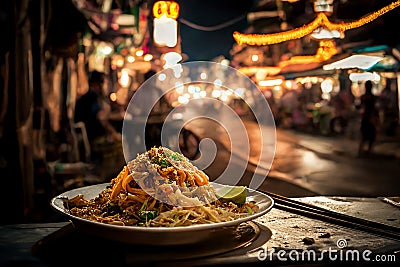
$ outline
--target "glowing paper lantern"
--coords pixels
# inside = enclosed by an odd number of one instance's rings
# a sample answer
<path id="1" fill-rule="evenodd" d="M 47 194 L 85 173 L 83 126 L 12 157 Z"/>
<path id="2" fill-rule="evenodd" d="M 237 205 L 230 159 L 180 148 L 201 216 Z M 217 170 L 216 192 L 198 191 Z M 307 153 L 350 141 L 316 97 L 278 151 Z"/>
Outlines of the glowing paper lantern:
<path id="1" fill-rule="evenodd" d="M 178 3 L 171 1 L 159 1 L 154 4 L 153 8 L 154 22 L 154 26 L 153 37 L 156 44 L 160 46 L 175 47 L 177 43 L 178 39 L 178 30 L 177 28 L 178 24 L 176 20 L 179 15 L 179 7 Z"/>

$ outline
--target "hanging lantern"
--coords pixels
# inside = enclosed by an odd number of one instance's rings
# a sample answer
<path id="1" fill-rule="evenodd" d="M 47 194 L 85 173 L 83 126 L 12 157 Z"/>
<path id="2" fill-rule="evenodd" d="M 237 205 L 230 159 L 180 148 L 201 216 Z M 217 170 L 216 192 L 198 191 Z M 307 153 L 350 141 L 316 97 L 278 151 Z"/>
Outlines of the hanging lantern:
<path id="1" fill-rule="evenodd" d="M 175 47 L 177 43 L 178 37 L 178 30 L 177 28 L 178 24 L 176 20 L 179 15 L 179 4 L 175 2 L 171 1 L 157 1 L 153 6 L 154 26 L 154 30 L 153 34 L 154 40 L 157 45 L 162 46 Z"/>
<path id="2" fill-rule="evenodd" d="M 179 14 L 179 4 L 175 2 L 171 1 L 159 1 L 155 3 L 153 7 L 153 16 L 156 18 L 160 18 L 164 15 L 165 15 L 169 18 L 176 20 L 178 18 Z"/>

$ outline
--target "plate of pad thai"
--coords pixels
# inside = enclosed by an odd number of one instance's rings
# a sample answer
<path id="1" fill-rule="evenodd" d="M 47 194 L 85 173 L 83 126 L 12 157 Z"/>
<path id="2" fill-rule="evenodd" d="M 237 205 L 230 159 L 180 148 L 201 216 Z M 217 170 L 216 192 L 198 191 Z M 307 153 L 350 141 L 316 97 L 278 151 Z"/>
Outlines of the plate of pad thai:
<path id="1" fill-rule="evenodd" d="M 51 206 L 71 220 L 77 231 L 81 231 L 108 239 L 132 244 L 155 245 L 181 245 L 203 241 L 214 236 L 220 231 L 231 231 L 241 224 L 255 219 L 265 214 L 272 209 L 274 203 L 272 198 L 263 193 L 244 186 L 224 185 L 209 181 L 207 174 L 197 168 L 183 155 L 164 147 L 153 147 L 127 163 L 116 177 L 109 182 L 73 189 L 54 197 L 51 201 Z"/>

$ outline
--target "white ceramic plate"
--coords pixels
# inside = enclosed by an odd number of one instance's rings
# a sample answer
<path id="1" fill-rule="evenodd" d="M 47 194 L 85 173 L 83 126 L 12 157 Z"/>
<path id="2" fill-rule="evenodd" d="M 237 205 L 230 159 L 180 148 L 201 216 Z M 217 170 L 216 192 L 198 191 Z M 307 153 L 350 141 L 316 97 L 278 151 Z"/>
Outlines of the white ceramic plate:
<path id="1" fill-rule="evenodd" d="M 237 219 L 232 221 L 209 224 L 202 224 L 189 226 L 171 227 L 152 227 L 130 226 L 119 226 L 96 222 L 71 215 L 68 210 L 64 207 L 63 199 L 67 198 L 71 198 L 79 194 L 83 194 L 86 199 L 92 199 L 99 195 L 99 193 L 109 185 L 109 183 L 88 186 L 71 190 L 54 197 L 51 201 L 51 206 L 57 211 L 61 213 L 70 219 L 74 225 L 77 231 L 82 231 L 89 234 L 116 241 L 132 244 L 155 245 L 178 245 L 191 244 L 204 241 L 208 239 L 213 239 L 218 233 L 234 230 L 240 224 L 244 222 L 250 221 L 265 214 L 271 210 L 274 204 L 273 199 L 264 193 L 251 189 L 247 189 L 247 201 L 254 201 L 259 207 L 259 212 L 248 216 L 244 218 Z M 224 187 L 225 185 L 211 183 L 215 188 Z"/>

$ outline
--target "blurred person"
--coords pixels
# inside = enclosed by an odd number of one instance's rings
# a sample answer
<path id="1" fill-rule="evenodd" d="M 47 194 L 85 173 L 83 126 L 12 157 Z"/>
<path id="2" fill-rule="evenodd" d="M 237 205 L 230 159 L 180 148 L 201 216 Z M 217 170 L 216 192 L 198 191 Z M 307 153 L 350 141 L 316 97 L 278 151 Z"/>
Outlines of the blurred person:
<path id="1" fill-rule="evenodd" d="M 292 113 L 292 117 L 293 127 L 298 130 L 303 131 L 307 131 L 308 129 L 309 124 L 309 120 L 307 117 L 306 112 L 305 108 L 306 110 L 305 104 L 301 102 L 299 102 L 297 106 L 293 109 Z"/>
<path id="2" fill-rule="evenodd" d="M 393 85 L 391 80 L 387 79 L 385 86 L 378 98 L 378 105 L 382 124 L 381 129 L 387 136 L 394 136 L 396 132 L 397 124 L 398 126 L 397 103 L 397 97 L 395 88 L 392 89 Z"/>
<path id="3" fill-rule="evenodd" d="M 310 122 L 308 117 L 307 116 L 307 102 L 308 104 L 307 96 L 308 90 L 305 90 L 304 86 L 300 83 L 297 83 L 297 89 L 293 89 L 296 91 L 297 95 L 297 101 L 295 102 L 295 106 L 292 111 L 292 115 L 293 127 L 298 130 L 304 131 L 308 131 L 309 130 Z"/>
<path id="4" fill-rule="evenodd" d="M 361 141 L 360 141 L 358 153 L 360 157 L 365 151 L 368 156 L 373 150 L 373 146 L 375 143 L 377 135 L 379 123 L 379 116 L 378 111 L 376 106 L 377 98 L 376 96 L 372 94 L 372 88 L 373 86 L 372 81 L 369 80 L 365 82 L 365 93 L 361 96 L 360 100 L 360 104 L 359 108 L 361 109 L 361 125 L 360 129 L 361 133 Z M 368 145 L 366 151 L 364 148 L 366 144 Z"/>
<path id="5" fill-rule="evenodd" d="M 109 120 L 109 116 L 111 112 L 111 108 L 103 92 L 104 74 L 96 71 L 93 71 L 90 76 L 89 81 L 89 89 L 82 95 L 78 96 L 75 109 L 75 122 L 84 122 L 88 138 L 92 144 L 98 139 L 106 137 L 108 140 L 115 141 L 121 141 L 121 135 L 112 125 Z"/>
<path id="6" fill-rule="evenodd" d="M 288 129 L 293 127 L 292 115 L 293 111 L 296 107 L 298 107 L 299 102 L 298 99 L 298 92 L 294 90 L 282 89 L 284 90 L 281 98 L 279 99 L 278 106 L 279 125 L 283 128 Z"/>
<path id="7" fill-rule="evenodd" d="M 332 133 L 345 134 L 349 121 L 351 115 L 352 101 L 349 92 L 346 90 L 341 90 L 337 95 L 333 95 L 331 101 L 333 109 L 333 116 L 330 123 L 331 125 L 331 129 Z"/>

